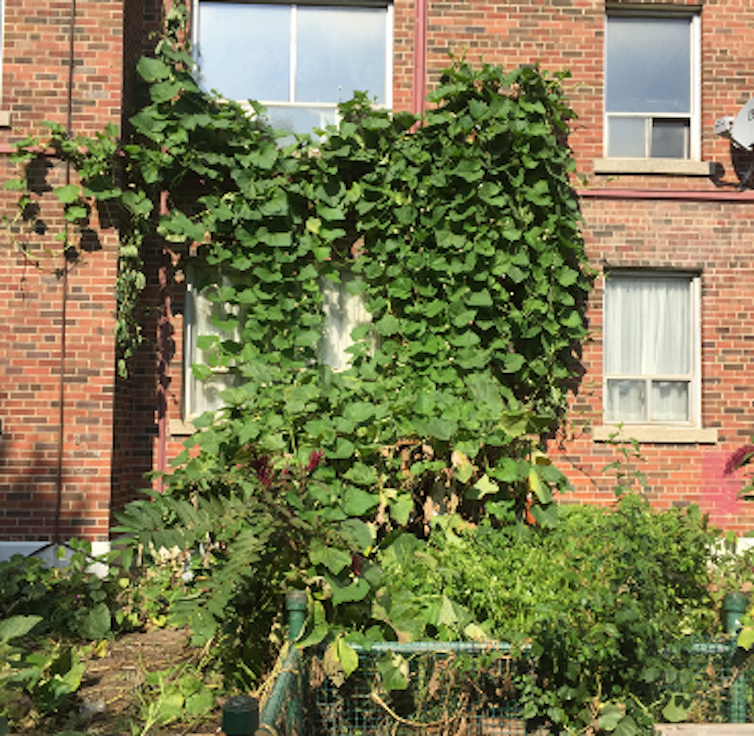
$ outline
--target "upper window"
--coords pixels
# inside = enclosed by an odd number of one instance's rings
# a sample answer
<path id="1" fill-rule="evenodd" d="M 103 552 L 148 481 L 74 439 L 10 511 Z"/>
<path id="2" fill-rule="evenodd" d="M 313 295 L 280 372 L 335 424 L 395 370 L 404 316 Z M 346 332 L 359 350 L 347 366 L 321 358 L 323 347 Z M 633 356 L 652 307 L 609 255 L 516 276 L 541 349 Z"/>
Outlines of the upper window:
<path id="1" fill-rule="evenodd" d="M 606 38 L 606 83 L 605 106 L 606 153 L 607 157 L 700 159 L 699 60 L 699 16 L 674 13 L 656 16 L 611 14 L 607 17 Z"/>
<path id="2" fill-rule="evenodd" d="M 317 4 L 294 4 L 197 0 L 198 21 L 194 29 L 201 86 L 207 89 L 215 89 L 226 98 L 241 101 L 252 99 L 265 104 L 273 127 L 296 132 L 304 132 L 336 122 L 337 103 L 349 100 L 355 91 L 367 92 L 380 105 L 391 105 L 392 15 L 389 3 L 371 0 L 333 5 Z"/>
<path id="3" fill-rule="evenodd" d="M 672 424 L 700 426 L 700 392 L 699 277 L 690 275 L 676 274 L 611 273 L 606 276 L 604 311 L 604 359 L 606 420 L 611 423 Z"/>

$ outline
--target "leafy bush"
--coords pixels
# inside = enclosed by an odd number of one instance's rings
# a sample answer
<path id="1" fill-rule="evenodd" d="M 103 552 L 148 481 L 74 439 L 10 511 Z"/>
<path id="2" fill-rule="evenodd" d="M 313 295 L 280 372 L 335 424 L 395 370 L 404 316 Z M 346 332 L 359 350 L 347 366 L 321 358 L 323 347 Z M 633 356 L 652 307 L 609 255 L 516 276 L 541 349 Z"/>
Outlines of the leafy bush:
<path id="1" fill-rule="evenodd" d="M 33 615 L 41 618 L 40 624 L 35 630 L 38 635 L 56 634 L 65 638 L 92 640 L 105 638 L 111 634 L 112 626 L 111 608 L 116 608 L 115 595 L 117 589 L 112 579 L 102 578 L 86 570 L 94 559 L 90 556 L 90 545 L 87 541 L 71 540 L 69 549 L 74 551 L 64 567 L 50 566 L 39 557 L 16 555 L 9 560 L 0 563 L 0 618 L 18 615 Z"/>
<path id="2" fill-rule="evenodd" d="M 495 529 L 487 523 L 475 528 L 453 518 L 437 520 L 429 542 L 406 538 L 386 549 L 381 556 L 388 587 L 381 603 L 394 620 L 402 621 L 406 633 L 413 637 L 467 638 L 477 636 L 511 641 L 533 658 L 536 675 L 521 675 L 517 681 L 527 718 L 544 717 L 569 728 L 594 726 L 604 716 L 601 727 L 625 735 L 635 733 L 671 701 L 660 696 L 660 685 L 670 683 L 680 690 L 689 685 L 690 674 L 674 663 L 670 653 L 685 634 L 711 632 L 717 625 L 709 592 L 709 559 L 718 532 L 709 528 L 697 507 L 656 513 L 638 494 L 623 497 L 614 508 L 572 507 L 563 509 L 559 525 L 553 530 L 532 529 L 521 525 Z"/>
<path id="3" fill-rule="evenodd" d="M 84 668 L 74 647 L 57 645 L 28 649 L 19 642 L 42 622 L 40 616 L 13 616 L 8 618 L 0 618 L 0 734 L 6 733 L 9 726 L 15 722 L 22 724 L 30 718 L 47 715 L 69 704 L 69 696 L 79 688 Z"/>

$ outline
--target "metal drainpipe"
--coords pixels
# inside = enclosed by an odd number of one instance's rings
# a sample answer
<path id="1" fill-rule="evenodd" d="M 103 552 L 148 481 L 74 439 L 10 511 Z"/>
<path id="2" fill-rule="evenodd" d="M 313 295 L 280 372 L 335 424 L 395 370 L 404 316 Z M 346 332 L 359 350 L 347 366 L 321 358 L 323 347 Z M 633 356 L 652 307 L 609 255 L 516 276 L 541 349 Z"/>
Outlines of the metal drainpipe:
<path id="1" fill-rule="evenodd" d="M 422 115 L 425 109 L 426 83 L 427 46 L 427 30 L 428 0 L 415 0 L 414 11 L 414 46 L 413 95 L 412 105 L 414 114 Z"/>
<path id="2" fill-rule="evenodd" d="M 53 541 L 56 546 L 60 543 L 60 535 L 63 489 L 63 458 L 65 414 L 66 356 L 67 322 L 67 298 L 69 265 L 68 254 L 64 251 L 61 272 L 61 312 L 59 378 L 59 422 L 56 477 L 56 504 L 55 508 Z M 76 22 L 76 0 L 71 0 L 70 11 L 69 36 L 69 63 L 67 99 L 67 117 L 66 122 L 68 134 L 72 136 L 73 116 L 74 42 Z M 71 165 L 69 160 L 65 162 L 65 185 L 69 184 L 71 177 Z"/>
<path id="3" fill-rule="evenodd" d="M 163 243 L 162 254 L 163 261 L 159 269 L 159 283 L 161 302 L 161 310 L 158 325 L 158 383 L 157 394 L 158 428 L 157 464 L 159 473 L 165 472 L 167 465 L 167 422 L 168 400 L 167 393 L 170 380 L 169 374 L 168 339 L 167 332 L 170 326 L 172 316 L 170 294 L 168 286 L 168 272 L 167 261 L 170 257 Z M 160 215 L 167 214 L 168 210 L 167 202 L 168 190 L 162 190 L 160 198 Z M 158 480 L 158 491 L 162 492 L 165 487 L 161 475 Z"/>

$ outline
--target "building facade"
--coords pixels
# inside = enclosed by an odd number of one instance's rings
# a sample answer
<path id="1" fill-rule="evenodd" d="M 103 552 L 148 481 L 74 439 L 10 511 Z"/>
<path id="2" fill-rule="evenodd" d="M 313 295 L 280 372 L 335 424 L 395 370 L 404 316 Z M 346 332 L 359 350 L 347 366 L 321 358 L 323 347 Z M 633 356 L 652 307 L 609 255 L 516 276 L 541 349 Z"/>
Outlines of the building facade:
<path id="1" fill-rule="evenodd" d="M 615 439 L 635 438 L 650 499 L 659 507 L 696 503 L 722 527 L 744 533 L 754 526 L 754 508 L 735 498 L 741 479 L 724 475 L 725 461 L 752 433 L 754 390 L 749 363 L 754 347 L 754 273 L 746 248 L 754 230 L 754 197 L 749 186 L 752 156 L 714 131 L 717 119 L 735 115 L 752 95 L 749 72 L 754 66 L 754 11 L 746 0 L 618 2 L 599 0 L 523 0 L 513 3 L 361 0 L 354 2 L 292 4 L 193 0 L 191 33 L 198 55 L 200 82 L 230 97 L 262 99 L 283 124 L 305 128 L 333 119 L 336 102 L 353 89 L 368 87 L 379 105 L 418 112 L 449 61 L 448 53 L 510 69 L 525 63 L 572 74 L 564 85 L 576 114 L 568 141 L 575 155 L 588 256 L 597 276 L 589 307 L 590 338 L 580 356 L 584 373 L 563 432 L 549 443 L 552 456 L 574 485 L 568 501 L 612 501 L 615 475 L 602 469 L 621 455 Z M 115 378 L 111 282 L 116 264 L 117 232 L 103 227 L 97 230 L 99 247 L 86 255 L 87 269 L 69 269 L 64 286 L 55 270 L 40 270 L 6 237 L 0 293 L 6 317 L 0 325 L 0 538 L 30 542 L 75 534 L 106 542 L 110 511 L 144 485 L 143 473 L 167 468 L 191 429 L 191 416 L 213 399 L 185 380 L 202 318 L 201 299 L 177 275 L 169 252 L 155 241 L 148 254 L 146 339 L 129 380 Z M 16 175 L 9 157 L 11 143 L 50 119 L 88 133 L 111 121 L 121 125 L 136 104 L 135 61 L 149 46 L 149 32 L 158 27 L 162 5 L 154 0 L 61 3 L 33 10 L 22 0 L 4 0 L 0 172 L 6 178 Z M 51 158 L 49 176 L 65 177 Z M 3 208 L 11 208 L 12 196 L 3 194 Z"/>

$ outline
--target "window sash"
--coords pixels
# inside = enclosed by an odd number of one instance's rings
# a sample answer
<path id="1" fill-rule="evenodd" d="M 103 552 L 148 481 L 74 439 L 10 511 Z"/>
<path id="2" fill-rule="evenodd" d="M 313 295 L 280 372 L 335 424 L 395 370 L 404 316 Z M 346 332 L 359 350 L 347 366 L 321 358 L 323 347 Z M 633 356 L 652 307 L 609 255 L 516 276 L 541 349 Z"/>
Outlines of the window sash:
<path id="1" fill-rule="evenodd" d="M 273 127 L 303 132 L 338 121 L 337 104 L 351 98 L 354 90 L 366 90 L 379 107 L 390 107 L 392 103 L 393 11 L 391 2 L 376 3 L 362 0 L 333 4 L 322 3 L 220 2 L 216 0 L 194 0 L 195 23 L 192 30 L 194 47 L 198 50 L 199 73 L 204 77 L 201 86 L 208 89 L 217 88 L 229 98 L 241 101 L 253 98 L 266 106 Z M 229 75 L 230 66 L 217 60 L 220 48 L 223 58 L 235 54 L 246 60 L 237 75 Z M 270 16 L 270 23 L 250 23 L 249 18 Z M 263 73 L 253 78 L 264 82 L 249 81 L 250 69 L 261 69 Z M 331 39 L 326 38 L 329 25 L 345 27 L 333 31 Z M 224 15 L 231 20 L 232 29 L 226 32 Z M 246 38 L 247 27 L 259 37 Z M 341 63 L 345 56 L 351 63 Z"/>
<path id="2" fill-rule="evenodd" d="M 239 273 L 236 279 L 226 275 L 218 280 L 216 269 L 199 266 L 188 266 L 186 273 L 186 299 L 184 313 L 183 379 L 183 419 L 190 420 L 207 411 L 217 411 L 224 405 L 220 393 L 224 390 L 238 385 L 239 377 L 235 366 L 208 365 L 211 360 L 211 351 L 200 350 L 196 342 L 200 336 L 217 335 L 221 339 L 242 340 L 244 312 L 237 308 L 228 309 L 227 305 L 209 299 L 205 291 L 216 287 L 217 280 L 223 285 L 239 284 L 244 276 Z M 324 277 L 320 280 L 323 316 L 322 337 L 319 347 L 319 361 L 336 372 L 349 368 L 352 356 L 348 350 L 354 343 L 350 333 L 358 327 L 371 323 L 371 314 L 367 312 L 363 293 L 358 295 L 349 293 L 347 285 L 360 278 L 348 269 L 342 269 L 340 283 L 335 283 Z M 211 321 L 213 311 L 218 315 L 232 313 L 239 317 L 239 323 L 232 332 L 217 329 Z M 201 381 L 194 376 L 192 365 L 197 363 L 209 366 L 213 375 L 209 380 Z M 203 287 L 204 274 L 212 275 L 211 282 Z"/>
<path id="3" fill-rule="evenodd" d="M 606 16 L 605 45 L 604 146 L 604 156 L 616 158 L 677 158 L 701 160 L 701 101 L 700 86 L 701 78 L 700 19 L 698 13 L 669 12 L 665 13 L 637 12 L 611 12 Z M 650 98 L 642 102 L 635 97 L 621 101 L 610 90 L 621 84 L 621 75 L 615 71 L 616 59 L 610 48 L 610 23 L 630 23 L 632 19 L 641 22 L 677 23 L 683 21 L 688 23 L 688 102 L 681 100 L 664 104 L 659 100 Z M 682 141 L 678 138 L 668 146 L 667 141 L 663 151 L 662 139 L 657 139 L 653 146 L 653 131 L 657 131 L 657 124 L 673 120 L 687 121 L 687 129 Z M 632 145 L 616 144 L 619 140 L 614 128 L 632 120 L 643 120 L 646 127 L 642 135 L 638 134 Z M 640 67 L 643 63 L 651 64 L 651 59 L 640 56 L 627 72 L 623 83 L 628 85 L 646 76 Z M 628 151 L 633 155 L 626 155 L 626 148 L 634 150 Z"/>
<path id="4" fill-rule="evenodd" d="M 699 279 L 696 275 L 631 272 L 607 275 L 604 296 L 603 358 L 604 362 L 604 409 L 606 421 L 612 423 L 699 425 L 701 397 L 700 373 L 701 357 L 700 352 Z"/>

